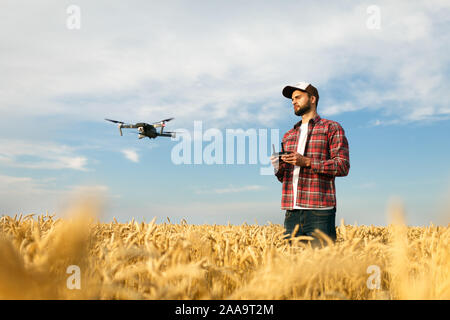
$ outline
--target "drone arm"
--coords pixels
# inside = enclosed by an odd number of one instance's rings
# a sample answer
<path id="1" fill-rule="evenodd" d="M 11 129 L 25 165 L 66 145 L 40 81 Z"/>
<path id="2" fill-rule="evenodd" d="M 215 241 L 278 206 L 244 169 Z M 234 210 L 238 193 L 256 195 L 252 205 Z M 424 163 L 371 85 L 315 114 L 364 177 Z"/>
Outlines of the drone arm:
<path id="1" fill-rule="evenodd" d="M 127 124 L 119 123 L 118 126 L 121 137 L 123 135 L 122 132 L 122 128 L 136 128 L 139 126 L 132 124 Z"/>
<path id="2" fill-rule="evenodd" d="M 122 124 L 121 127 L 124 128 L 136 128 L 139 126 L 132 124 Z"/>
<path id="3" fill-rule="evenodd" d="M 158 136 L 160 136 L 169 137 L 176 138 L 176 132 L 164 132 L 166 133 L 158 134 Z"/>

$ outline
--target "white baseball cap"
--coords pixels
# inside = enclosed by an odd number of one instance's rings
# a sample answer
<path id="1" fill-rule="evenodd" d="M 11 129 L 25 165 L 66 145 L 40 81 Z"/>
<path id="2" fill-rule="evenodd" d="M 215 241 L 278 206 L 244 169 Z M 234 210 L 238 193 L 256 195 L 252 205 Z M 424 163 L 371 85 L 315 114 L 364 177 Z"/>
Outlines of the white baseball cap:
<path id="1" fill-rule="evenodd" d="M 292 97 L 292 93 L 296 90 L 300 90 L 306 92 L 307 92 L 312 95 L 315 96 L 317 101 L 316 104 L 317 105 L 319 98 L 318 90 L 312 85 L 309 83 L 301 81 L 294 85 L 289 85 L 285 87 L 282 91 L 283 96 L 289 99 L 293 98 Z"/>

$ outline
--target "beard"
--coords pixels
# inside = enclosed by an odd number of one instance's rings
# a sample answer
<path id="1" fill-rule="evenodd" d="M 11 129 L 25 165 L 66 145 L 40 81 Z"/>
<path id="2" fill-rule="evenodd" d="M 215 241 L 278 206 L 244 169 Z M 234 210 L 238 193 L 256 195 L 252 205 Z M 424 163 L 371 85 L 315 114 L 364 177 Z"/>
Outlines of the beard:
<path id="1" fill-rule="evenodd" d="M 299 107 L 299 108 L 295 110 L 295 115 L 300 116 L 302 116 L 311 110 L 311 103 L 308 99 L 308 102 L 304 105 Z"/>

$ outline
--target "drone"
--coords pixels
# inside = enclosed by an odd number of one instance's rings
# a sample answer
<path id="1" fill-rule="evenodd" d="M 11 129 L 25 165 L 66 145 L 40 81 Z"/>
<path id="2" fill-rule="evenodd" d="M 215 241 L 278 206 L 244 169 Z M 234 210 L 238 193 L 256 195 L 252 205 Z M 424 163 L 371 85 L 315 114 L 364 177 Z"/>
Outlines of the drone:
<path id="1" fill-rule="evenodd" d="M 127 124 L 123 122 L 115 120 L 107 119 L 105 117 L 105 120 L 118 124 L 119 132 L 122 137 L 122 128 L 138 128 L 139 139 L 147 137 L 150 139 L 154 139 L 159 136 L 170 137 L 175 138 L 176 132 L 163 132 L 166 122 L 173 120 L 175 118 L 170 118 L 159 121 L 151 124 L 145 123 Z M 160 128 L 159 133 L 155 128 Z"/>

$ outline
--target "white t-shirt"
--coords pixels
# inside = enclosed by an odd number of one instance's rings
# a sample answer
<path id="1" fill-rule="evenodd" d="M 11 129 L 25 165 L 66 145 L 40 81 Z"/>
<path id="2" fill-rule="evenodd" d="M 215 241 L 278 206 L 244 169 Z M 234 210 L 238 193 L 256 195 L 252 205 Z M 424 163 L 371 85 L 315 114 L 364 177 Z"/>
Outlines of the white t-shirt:
<path id="1" fill-rule="evenodd" d="M 297 192 L 299 175 L 300 170 L 300 166 L 294 166 L 293 179 L 293 200 L 294 206 L 293 204 L 293 209 L 304 209 L 325 210 L 332 209 L 335 207 L 313 208 L 301 207 L 296 205 Z M 303 122 L 300 127 L 300 135 L 298 143 L 297 152 L 302 155 L 304 154 L 307 139 L 308 129 L 308 123 L 303 124 Z"/>

